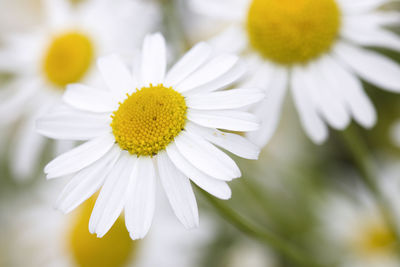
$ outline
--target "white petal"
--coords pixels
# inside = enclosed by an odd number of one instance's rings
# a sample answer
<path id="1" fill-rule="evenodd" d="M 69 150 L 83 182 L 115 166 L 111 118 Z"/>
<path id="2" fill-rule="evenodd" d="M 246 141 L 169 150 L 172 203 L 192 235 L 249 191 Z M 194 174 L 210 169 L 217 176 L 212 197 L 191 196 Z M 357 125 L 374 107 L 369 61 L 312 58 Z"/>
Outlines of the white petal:
<path id="1" fill-rule="evenodd" d="M 107 86 L 113 93 L 117 98 L 119 98 L 132 90 L 132 88 L 136 88 L 137 84 L 132 75 L 124 63 L 121 58 L 116 55 L 111 55 L 109 56 L 101 57 L 97 62 L 98 67 L 101 74 Z"/>
<path id="2" fill-rule="evenodd" d="M 199 221 L 198 210 L 196 200 L 188 178 L 185 177 L 173 164 L 170 160 L 165 152 L 162 152 L 157 155 L 157 162 L 160 179 L 171 206 L 174 212 L 177 217 L 186 228 L 193 228 L 199 226 Z"/>
<path id="3" fill-rule="evenodd" d="M 45 166 L 45 171 L 48 179 L 62 176 L 70 174 L 78 171 L 95 162 L 110 150 L 113 145 L 115 141 L 112 135 L 108 133 L 108 135 L 101 136 L 94 139 L 86 142 L 70 151 L 63 154 L 59 156 L 53 160 Z"/>
<path id="4" fill-rule="evenodd" d="M 92 233 L 96 233 L 98 237 L 103 237 L 112 226 L 119 216 L 122 211 L 127 199 L 128 185 L 130 180 L 129 178 L 135 163 L 135 158 L 126 151 L 122 151 L 121 155 L 114 167 L 114 168 L 108 175 L 94 207 L 89 223 L 89 231 Z"/>
<path id="5" fill-rule="evenodd" d="M 24 111 L 27 104 L 31 101 L 37 100 L 35 94 L 39 91 L 40 85 L 37 81 L 33 80 L 18 80 L 11 82 L 3 87 L 0 97 L 0 126 L 14 121 L 19 118 Z"/>
<path id="6" fill-rule="evenodd" d="M 350 1 L 346 0 L 338 0 L 338 2 L 346 14 L 347 13 L 361 13 L 370 11 L 377 8 L 382 5 L 388 2 L 388 0 L 354 0 Z"/>
<path id="7" fill-rule="evenodd" d="M 365 80 L 378 86 L 386 90 L 396 92 L 400 92 L 400 66 L 393 61 L 375 52 L 360 48 L 341 42 L 335 48 L 335 52 L 341 60 L 348 64 L 353 70 Z"/>
<path id="8" fill-rule="evenodd" d="M 366 128 L 372 127 L 376 122 L 377 117 L 373 105 L 363 89 L 360 81 L 355 75 L 337 62 L 337 60 L 331 57 L 326 57 L 321 63 L 321 68 L 322 74 L 330 84 L 331 84 L 340 92 L 356 121 Z"/>
<path id="9" fill-rule="evenodd" d="M 211 53 L 211 46 L 204 42 L 201 42 L 195 46 L 184 55 L 170 70 L 166 76 L 165 83 L 166 86 L 175 86 L 189 75 L 198 69 L 209 57 Z"/>
<path id="10" fill-rule="evenodd" d="M 98 114 L 76 110 L 67 106 L 57 106 L 57 107 L 48 111 L 46 115 L 39 118 L 36 123 L 36 130 L 41 134 L 54 139 L 73 140 L 88 140 L 105 134 L 111 131 L 110 125 L 111 119 L 109 114 Z"/>
<path id="11" fill-rule="evenodd" d="M 232 179 L 240 177 L 241 173 L 235 162 L 223 152 L 199 136 L 195 134 L 184 131 L 182 131 L 179 136 L 175 138 L 175 142 L 181 154 L 192 164 L 197 168 L 207 174 L 215 178 L 228 181 Z"/>
<path id="12" fill-rule="evenodd" d="M 332 84 L 327 81 L 321 73 L 321 62 L 323 59 L 322 57 L 321 59 L 312 64 L 311 64 L 302 71 L 303 79 L 308 90 L 310 94 L 314 98 L 314 103 L 317 108 L 329 124 L 335 129 L 342 130 L 347 127 L 350 122 L 350 115 L 346 108 L 345 103 L 341 95 L 338 91 L 339 89 L 335 88 Z"/>
<path id="13" fill-rule="evenodd" d="M 246 12 L 245 5 L 247 1 L 229 0 L 221 0 L 217 1 L 213 0 L 190 0 L 189 3 L 192 10 L 202 14 L 220 19 L 226 19 L 235 21 L 240 20 L 245 16 Z"/>
<path id="14" fill-rule="evenodd" d="M 130 181 L 128 191 L 128 195 L 125 207 L 125 211 L 126 225 L 132 239 L 139 239 L 144 238 L 150 228 L 153 217 L 155 206 L 155 170 L 151 157 L 139 157 L 136 161 L 136 163 L 130 177 Z"/>
<path id="15" fill-rule="evenodd" d="M 207 128 L 188 122 L 185 128 L 189 131 L 194 132 L 214 144 L 240 157 L 250 159 L 257 159 L 260 152 L 260 148 L 245 138 L 237 134 L 230 133 L 217 130 L 218 129 Z"/>
<path id="16" fill-rule="evenodd" d="M 15 138 L 14 136 L 15 143 L 12 147 L 11 158 L 10 160 L 11 164 L 11 170 L 14 177 L 18 180 L 26 180 L 33 177 L 36 171 L 41 159 L 41 155 L 43 151 L 46 139 L 38 134 L 35 130 L 35 122 L 36 116 L 32 116 L 32 117 L 23 122 L 17 132 Z"/>
<path id="17" fill-rule="evenodd" d="M 141 81 L 143 85 L 147 86 L 151 83 L 154 85 L 160 84 L 164 82 L 164 80 L 166 69 L 166 47 L 164 37 L 159 33 L 155 33 L 157 34 L 147 35 L 144 41 L 142 50 L 141 67 Z"/>
<path id="18" fill-rule="evenodd" d="M 340 33 L 343 37 L 357 44 L 364 46 L 376 46 L 391 49 L 396 51 L 400 51 L 400 39 L 396 34 L 391 32 L 387 30 L 376 28 L 356 28 L 347 27 Z"/>
<path id="19" fill-rule="evenodd" d="M 69 213 L 90 197 L 99 190 L 99 189 L 103 184 L 106 177 L 113 168 L 120 154 L 120 147 L 114 146 L 109 152 L 97 161 L 91 165 L 83 169 L 76 174 L 66 186 L 60 195 L 57 201 L 57 208 L 65 213 Z"/>
<path id="20" fill-rule="evenodd" d="M 397 11 L 373 11 L 375 12 L 359 14 L 344 17 L 344 19 L 342 28 L 350 27 L 365 28 L 377 28 L 382 26 L 386 26 L 395 25 L 400 23 L 400 13 Z"/>
<path id="21" fill-rule="evenodd" d="M 257 104 L 254 109 L 254 114 L 259 118 L 261 122 L 259 130 L 252 132 L 246 134 L 253 143 L 258 145 L 262 147 L 267 144 L 270 139 L 273 135 L 277 127 L 280 118 L 282 106 L 285 96 L 286 91 L 288 84 L 288 71 L 283 68 L 276 67 L 271 70 L 265 70 L 266 72 L 270 71 L 272 75 L 264 84 L 259 84 L 262 88 L 266 87 L 267 91 L 265 99 L 260 103 Z M 268 76 L 268 73 L 263 74 Z M 264 82 L 264 79 L 259 80 Z"/>
<path id="22" fill-rule="evenodd" d="M 294 68 L 292 73 L 291 82 L 291 86 L 293 97 L 294 102 L 299 114 L 302 125 L 306 133 L 310 138 L 315 143 L 319 144 L 325 141 L 328 135 L 328 131 L 326 125 L 322 120 L 317 113 L 315 106 L 310 98 L 305 91 L 306 85 L 302 75 L 297 68 Z"/>
<path id="23" fill-rule="evenodd" d="M 98 112 L 110 112 L 116 110 L 118 107 L 118 100 L 114 99 L 113 95 L 106 91 L 93 88 L 85 85 L 79 84 L 69 84 L 63 96 L 64 102 L 78 109 L 87 111 Z"/>
<path id="24" fill-rule="evenodd" d="M 215 111 L 207 111 L 189 110 L 188 114 L 187 116 L 189 120 L 194 122 L 202 126 L 212 128 L 222 129 L 234 131 L 256 131 L 259 127 L 259 119 L 252 114 L 246 112 L 238 111 L 225 110 Z"/>
<path id="25" fill-rule="evenodd" d="M 234 83 L 239 82 L 240 78 L 244 77 L 243 76 L 246 72 L 247 68 L 245 63 L 241 61 L 241 62 L 236 63 L 231 69 L 224 74 L 212 81 L 207 83 L 188 91 L 182 93 L 185 97 L 198 94 L 202 94 L 218 90 L 221 90 L 226 88 Z"/>
<path id="26" fill-rule="evenodd" d="M 72 9 L 71 5 L 69 1 L 63 0 L 46 0 L 42 3 L 44 3 L 44 8 L 45 14 L 47 18 L 47 22 L 54 28 L 58 28 L 61 26 L 66 24 L 71 17 Z"/>
<path id="27" fill-rule="evenodd" d="M 186 103 L 189 108 L 205 110 L 231 109 L 233 109 L 247 106 L 254 103 L 258 102 L 264 98 L 264 93 L 257 89 L 232 89 L 230 90 L 222 91 L 210 93 L 203 94 L 199 94 L 192 96 L 188 96 L 186 99 Z"/>
<path id="28" fill-rule="evenodd" d="M 245 49 L 248 44 L 248 39 L 245 32 L 241 26 L 235 25 L 228 28 L 210 40 L 209 43 L 215 48 L 217 53 L 220 52 L 239 54 Z M 246 12 L 241 11 L 244 13 Z"/>
<path id="29" fill-rule="evenodd" d="M 234 66 L 238 61 L 238 57 L 228 54 L 224 54 L 214 58 L 206 64 L 196 71 L 190 75 L 176 86 L 174 89 L 182 93 L 193 89 L 202 85 L 206 84 L 215 80 L 227 72 L 234 67 Z"/>
<path id="30" fill-rule="evenodd" d="M 175 144 L 172 144 L 167 147 L 167 154 L 170 159 L 179 170 L 201 188 L 213 195 L 221 199 L 229 199 L 231 196 L 231 191 L 228 185 L 224 181 L 218 180 L 202 172 L 195 167 L 186 160 L 181 154 Z"/>

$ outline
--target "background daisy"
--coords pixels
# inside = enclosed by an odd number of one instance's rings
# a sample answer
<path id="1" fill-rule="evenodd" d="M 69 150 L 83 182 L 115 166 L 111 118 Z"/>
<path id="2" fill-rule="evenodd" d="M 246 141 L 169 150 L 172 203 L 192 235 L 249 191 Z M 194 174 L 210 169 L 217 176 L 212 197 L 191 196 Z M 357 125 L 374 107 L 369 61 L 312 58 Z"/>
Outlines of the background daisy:
<path id="1" fill-rule="evenodd" d="M 360 78 L 390 92 L 400 92 L 400 68 L 396 63 L 372 50 L 366 50 L 361 46 L 375 46 L 400 51 L 400 38 L 384 27 L 400 23 L 400 15 L 396 12 L 377 9 L 389 0 L 356 1 L 336 0 L 313 0 L 289 1 L 238 0 L 232 1 L 192 0 L 190 2 L 194 11 L 220 18 L 231 22 L 231 27 L 212 40 L 217 49 L 241 53 L 249 58 L 254 67 L 249 80 L 243 86 L 258 85 L 268 90 L 268 97 L 253 110 L 262 118 L 262 125 L 259 131 L 249 134 L 250 138 L 259 145 L 265 145 L 272 135 L 277 125 L 286 87 L 291 89 L 294 103 L 297 109 L 305 132 L 315 143 L 322 143 L 328 136 L 327 124 L 336 129 L 344 129 L 353 117 L 361 126 L 371 128 L 376 123 L 376 111 L 363 89 Z"/>
<path id="2" fill-rule="evenodd" d="M 331 194 L 320 203 L 320 218 L 322 218 L 322 224 L 319 228 L 323 233 L 327 239 L 332 252 L 324 255 L 331 257 L 335 255 L 340 255 L 337 260 L 339 266 L 352 267 L 359 267 L 363 266 L 374 267 L 383 266 L 387 267 L 398 266 L 400 261 L 397 250 L 398 243 L 394 234 L 382 218 L 379 208 L 374 203 L 374 201 L 361 185 L 356 185 L 348 196 L 337 194 Z M 386 194 L 390 199 L 393 205 L 398 206 L 399 202 L 398 191 L 399 181 L 397 174 L 399 170 L 397 166 L 391 165 L 381 174 L 382 186 Z M 399 214 L 397 211 L 397 219 Z"/>
<path id="3" fill-rule="evenodd" d="M 158 23 L 157 16 L 157 8 L 152 4 L 139 1 L 121 0 L 111 2 L 100 0 L 90 0 L 75 4 L 67 0 L 41 0 L 44 15 L 42 23 L 24 31 L 5 34 L 0 37 L 4 44 L 0 50 L 0 72 L 11 74 L 12 76 L 8 83 L 1 88 L 0 112 L 1 124 L 10 127 L 10 123 L 20 122 L 14 134 L 9 148 L 11 169 L 17 179 L 23 179 L 32 176 L 40 161 L 42 151 L 46 140 L 34 132 L 34 120 L 51 106 L 60 103 L 60 98 L 67 84 L 75 82 L 86 82 L 90 84 L 96 83 L 96 77 L 92 70 L 93 64 L 98 56 L 113 52 L 127 53 L 131 54 L 146 32 L 151 29 Z M 71 146 L 69 142 L 58 143 L 58 151 L 62 151 Z"/>
<path id="4" fill-rule="evenodd" d="M 146 36 L 143 44 L 140 65 L 133 68 L 133 75 L 118 56 L 112 55 L 99 59 L 98 67 L 109 90 L 103 91 L 79 84 L 69 86 L 63 98 L 68 106 L 59 107 L 44 116 L 37 123 L 38 131 L 47 136 L 60 139 L 89 140 L 84 144 L 56 158 L 45 167 L 48 179 L 69 175 L 73 178 L 60 195 L 58 206 L 64 212 L 71 211 L 100 188 L 104 183 L 90 220 L 89 229 L 100 237 L 105 235 L 124 208 L 127 227 L 133 239 L 143 238 L 149 230 L 154 213 L 156 180 L 160 180 L 175 214 L 185 227 L 192 228 L 198 226 L 198 210 L 190 180 L 209 193 L 221 199 L 229 199 L 232 193 L 226 182 L 241 176 L 240 170 L 232 159 L 213 145 L 214 144 L 244 158 L 254 159 L 258 158 L 259 148 L 237 134 L 221 131 L 217 129 L 248 132 L 258 129 L 257 119 L 254 115 L 237 110 L 259 101 L 265 96 L 255 88 L 221 90 L 238 79 L 244 71 L 236 56 L 227 54 L 211 57 L 212 49 L 204 42 L 195 46 L 166 73 L 166 50 L 164 38 L 159 34 Z"/>
<path id="5" fill-rule="evenodd" d="M 58 191 L 60 182 L 52 183 L 40 184 L 30 191 L 14 195 L 0 206 L 1 236 L 8 239 L 8 245 L 4 247 L 0 246 L 0 266 L 16 267 L 28 266 L 37 267 L 124 267 L 129 266 L 142 267 L 163 266 L 167 267 L 182 266 L 193 266 L 195 262 L 202 254 L 207 243 L 209 243 L 215 231 L 215 227 L 208 218 L 204 218 L 204 227 L 192 231 L 190 235 L 176 223 L 176 218 L 169 213 L 165 206 L 166 202 L 160 202 L 160 211 L 154 220 L 161 222 L 153 227 L 153 232 L 144 241 L 132 241 L 124 225 L 124 221 L 121 217 L 107 235 L 101 239 L 89 233 L 87 225 L 94 203 L 94 199 L 90 199 L 67 217 L 52 208 L 52 203 Z"/>

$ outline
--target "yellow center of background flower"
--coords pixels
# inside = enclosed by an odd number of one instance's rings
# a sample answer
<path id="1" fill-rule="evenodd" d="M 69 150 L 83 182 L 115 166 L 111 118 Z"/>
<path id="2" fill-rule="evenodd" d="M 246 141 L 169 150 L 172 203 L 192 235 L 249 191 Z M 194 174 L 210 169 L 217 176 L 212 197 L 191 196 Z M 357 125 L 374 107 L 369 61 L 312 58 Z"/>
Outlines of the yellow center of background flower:
<path id="1" fill-rule="evenodd" d="M 355 240 L 354 245 L 357 251 L 364 257 L 375 256 L 379 254 L 390 254 L 394 253 L 394 247 L 396 244 L 396 237 L 394 233 L 382 222 L 369 222 L 360 228 L 361 230 Z"/>
<path id="2" fill-rule="evenodd" d="M 113 119 L 111 125 L 116 141 L 122 149 L 138 156 L 151 156 L 155 155 L 166 147 L 183 129 L 185 125 L 187 107 L 183 96 L 171 88 L 167 88 L 162 85 L 155 86 L 145 87 L 128 96 L 124 102 L 120 104 L 119 109 L 112 114 Z"/>
<path id="3" fill-rule="evenodd" d="M 335 0 L 253 0 L 248 13 L 247 22 L 247 28 L 248 36 L 251 46 L 261 54 L 265 58 L 281 64 L 288 65 L 298 63 L 305 63 L 319 56 L 323 53 L 329 50 L 337 37 L 340 26 L 340 12 Z"/>
<path id="4" fill-rule="evenodd" d="M 102 238 L 98 238 L 94 235 L 90 234 L 88 227 L 90 216 L 93 209 L 95 199 L 93 198 L 85 202 L 77 211 L 74 223 L 73 223 L 68 236 L 68 246 L 78 267 L 119 267 L 126 266 L 128 261 L 134 258 L 137 246 L 139 241 L 132 241 L 126 229 L 124 219 L 121 217 L 117 220 L 109 232 Z"/>
<path id="5" fill-rule="evenodd" d="M 69 32 L 55 37 L 48 48 L 43 61 L 43 70 L 47 80 L 57 86 L 62 87 L 66 86 L 68 84 L 80 81 L 87 73 L 94 58 L 94 48 L 90 39 L 86 36 L 77 32 Z"/>

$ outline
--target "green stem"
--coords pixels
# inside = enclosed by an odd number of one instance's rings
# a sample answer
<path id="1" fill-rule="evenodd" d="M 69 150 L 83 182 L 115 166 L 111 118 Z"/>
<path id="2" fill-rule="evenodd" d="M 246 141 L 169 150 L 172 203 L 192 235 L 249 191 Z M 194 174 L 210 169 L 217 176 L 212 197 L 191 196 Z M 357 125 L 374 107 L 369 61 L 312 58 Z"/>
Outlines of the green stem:
<path id="1" fill-rule="evenodd" d="M 392 208 L 378 184 L 378 179 L 376 175 L 376 168 L 369 155 L 369 151 L 365 143 L 359 135 L 357 131 L 351 128 L 343 132 L 343 138 L 352 156 L 354 161 L 358 168 L 362 179 L 365 185 L 369 190 L 371 194 L 374 198 L 386 223 L 396 237 L 397 241 L 397 249 L 400 254 L 400 235 Z"/>
<path id="2" fill-rule="evenodd" d="M 239 230 L 245 234 L 258 240 L 266 245 L 271 247 L 275 249 L 284 256 L 300 266 L 307 267 L 321 267 L 320 263 L 313 262 L 308 259 L 304 257 L 304 253 L 303 253 L 296 247 L 292 245 L 272 232 L 268 230 L 262 229 L 244 218 L 237 213 L 222 201 L 217 199 L 200 189 L 199 192 L 201 192 L 204 198 L 223 216 L 226 221 L 230 223 Z"/>

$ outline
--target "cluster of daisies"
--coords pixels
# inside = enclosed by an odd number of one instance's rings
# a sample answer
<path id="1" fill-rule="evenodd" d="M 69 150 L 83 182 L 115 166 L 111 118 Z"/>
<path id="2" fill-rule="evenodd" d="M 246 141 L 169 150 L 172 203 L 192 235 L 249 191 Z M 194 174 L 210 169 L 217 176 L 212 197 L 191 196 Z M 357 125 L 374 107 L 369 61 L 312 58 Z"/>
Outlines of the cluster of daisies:
<path id="1" fill-rule="evenodd" d="M 56 207 L 67 214 L 99 191 L 89 222 L 89 230 L 101 238 L 107 233 L 124 210 L 126 227 L 132 239 L 142 239 L 150 229 L 155 209 L 157 183 L 161 185 L 177 218 L 189 229 L 199 225 L 198 209 L 192 184 L 220 199 L 229 199 L 232 194 L 227 182 L 242 176 L 239 167 L 222 149 L 242 158 L 257 159 L 261 149 L 273 135 L 279 121 L 281 107 L 289 87 L 303 128 L 312 141 L 322 144 L 328 137 L 328 126 L 341 130 L 348 126 L 352 118 L 368 129 L 376 123 L 376 112 L 364 89 L 360 79 L 392 92 L 400 92 L 400 66 L 389 59 L 362 46 L 377 46 L 400 51 L 400 38 L 383 27 L 400 23 L 400 14 L 378 10 L 387 0 L 192 0 L 187 3 L 196 11 L 229 21 L 227 29 L 208 41 L 196 44 L 171 67 L 167 67 L 169 51 L 164 38 L 160 33 L 146 34 L 155 31 L 157 22 L 140 19 L 145 16 L 158 17 L 148 3 L 124 0 L 118 6 L 103 0 L 89 0 L 73 5 L 67 0 L 43 0 L 46 10 L 45 27 L 26 33 L 7 36 L 4 47 L 0 52 L 0 70 L 15 74 L 0 98 L 1 124 L 20 121 L 13 152 L 13 171 L 18 178 L 27 177 L 38 164 L 46 136 L 57 140 L 57 157 L 44 168 L 47 178 L 70 177 L 69 182 L 59 196 Z M 121 16 L 111 16 L 115 11 Z"/>

